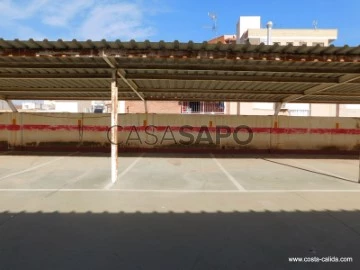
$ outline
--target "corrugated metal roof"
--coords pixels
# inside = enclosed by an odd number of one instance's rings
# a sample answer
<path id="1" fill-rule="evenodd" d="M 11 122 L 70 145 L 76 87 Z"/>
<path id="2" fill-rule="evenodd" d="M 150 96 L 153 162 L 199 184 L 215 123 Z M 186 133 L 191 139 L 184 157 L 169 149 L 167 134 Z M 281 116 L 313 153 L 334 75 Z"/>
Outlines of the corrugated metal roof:
<path id="1" fill-rule="evenodd" d="M 332 45 L 328 47 L 314 46 L 294 46 L 290 44 L 286 46 L 280 46 L 276 44 L 268 46 L 263 44 L 258 45 L 242 44 L 221 44 L 223 43 L 214 44 L 206 42 L 200 43 L 195 43 L 191 41 L 184 43 L 178 41 L 168 42 L 161 41 L 157 42 L 143 41 L 145 42 L 137 42 L 133 40 L 125 42 L 119 40 L 113 41 L 105 41 L 107 40 L 95 41 L 90 40 L 84 41 L 79 41 L 75 39 L 71 41 L 64 41 L 60 39 L 56 41 L 50 41 L 46 40 L 40 41 L 36 41 L 32 39 L 26 40 L 5 40 L 0 37 L 0 50 L 4 50 L 5 54 L 12 50 L 15 53 L 20 50 L 24 54 L 26 50 L 31 51 L 37 51 L 41 54 L 55 54 L 59 51 L 66 51 L 70 55 L 77 55 L 76 51 L 82 54 L 86 53 L 95 55 L 97 50 L 107 50 L 111 52 L 111 50 L 126 51 L 136 52 L 144 54 L 151 52 L 162 51 L 176 51 L 183 55 L 185 51 L 192 52 L 211 52 L 218 53 L 223 52 L 241 54 L 251 53 L 268 54 L 276 53 L 281 54 L 308 55 L 315 54 L 319 56 L 328 56 L 333 55 L 346 56 L 360 56 L 360 46 L 356 47 L 350 47 L 346 45 L 342 47 L 336 47 Z M 177 53 L 172 56 L 176 57 Z M 91 52 L 92 49 L 96 51 Z"/>
<path id="2" fill-rule="evenodd" d="M 167 42 L 103 41 L 62 41 L 6 40 L 0 39 L 0 99 L 110 99 L 110 87 L 112 71 L 115 68 L 122 72 L 126 80 L 136 87 L 141 96 L 148 100 L 194 100 L 282 102 L 360 103 L 360 47 L 320 47 L 265 45 L 244 45 L 222 44 Z M 118 78 L 119 99 L 130 100 L 139 100 L 138 96 L 123 79 Z"/>

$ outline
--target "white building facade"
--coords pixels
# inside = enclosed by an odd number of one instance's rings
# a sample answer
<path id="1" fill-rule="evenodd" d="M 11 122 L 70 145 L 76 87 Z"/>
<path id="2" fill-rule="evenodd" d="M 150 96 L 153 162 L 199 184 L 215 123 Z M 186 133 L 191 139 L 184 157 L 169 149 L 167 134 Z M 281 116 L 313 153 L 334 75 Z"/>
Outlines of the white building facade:
<path id="1" fill-rule="evenodd" d="M 285 29 L 261 28 L 261 16 L 246 16 L 240 17 L 236 26 L 236 44 L 243 44 L 249 43 L 253 45 L 258 45 L 262 43 L 272 45 L 277 44 L 281 46 L 291 45 L 296 46 L 329 46 L 337 39 L 338 33 L 337 29 L 317 29 L 314 25 L 314 29 Z M 289 103 L 283 105 L 283 110 L 287 115 L 296 116 L 329 116 L 360 117 L 360 105 L 346 104 L 301 104 Z M 229 102 L 226 105 L 228 114 L 255 115 L 274 115 L 275 103 L 255 103 Z M 267 25 L 272 26 L 271 21 Z"/>

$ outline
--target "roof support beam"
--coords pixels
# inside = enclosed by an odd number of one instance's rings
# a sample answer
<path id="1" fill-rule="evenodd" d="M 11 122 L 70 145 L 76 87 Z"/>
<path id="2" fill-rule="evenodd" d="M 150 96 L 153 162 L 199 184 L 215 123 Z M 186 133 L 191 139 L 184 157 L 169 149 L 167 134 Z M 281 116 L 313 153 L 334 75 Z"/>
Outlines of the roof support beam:
<path id="1" fill-rule="evenodd" d="M 360 75 L 354 76 L 356 77 L 352 76 L 351 78 L 347 78 L 345 77 L 346 75 L 343 76 L 339 78 L 339 83 L 335 84 L 329 85 L 328 86 L 324 88 L 319 90 L 317 89 L 309 89 L 304 92 L 305 95 L 308 95 L 318 93 L 344 84 L 349 83 L 358 79 L 360 79 Z M 346 78 L 343 78 L 344 77 Z"/>
<path id="2" fill-rule="evenodd" d="M 214 76 L 219 81 L 229 81 L 252 82 L 268 82 L 272 83 L 283 82 L 297 83 L 301 84 L 306 83 L 321 83 L 330 82 L 337 83 L 338 79 L 335 77 L 331 78 L 321 77 L 291 77 L 269 76 L 259 76 L 229 75 L 211 74 L 207 75 L 201 74 L 180 74 L 182 73 L 174 74 L 170 74 L 166 73 L 162 74 L 155 74 L 149 73 L 145 74 L 143 73 L 141 74 L 127 74 L 126 77 L 127 79 L 142 80 L 214 80 Z"/>
<path id="3" fill-rule="evenodd" d="M 244 88 L 234 89 L 229 88 L 217 89 L 209 88 L 211 89 L 198 88 L 200 89 L 194 88 L 168 88 L 170 89 L 162 88 L 141 88 L 141 92 L 147 95 L 154 93 L 168 93 L 175 94 L 179 93 L 180 94 L 184 93 L 186 94 L 191 93 L 195 93 L 214 94 L 240 94 L 263 95 L 271 95 L 275 96 L 280 95 L 288 95 L 290 91 L 282 90 L 276 90 L 272 91 L 266 90 L 254 90 Z M 359 87 L 359 92 L 344 92 L 340 95 L 345 96 L 360 96 L 360 85 Z M 332 93 L 326 94 L 329 96 L 335 96 L 338 94 Z M 302 97 L 302 94 L 295 94 L 293 95 Z M 124 89 L 124 91 L 128 91 L 128 89 Z M 294 90 L 293 92 L 297 93 Z M 1 88 L 0 91 L 1 94 Z"/>
<path id="4" fill-rule="evenodd" d="M 112 68 L 114 69 L 117 68 L 115 63 L 112 63 L 114 62 L 109 59 L 111 58 L 106 57 L 108 56 L 103 55 L 103 58 L 106 63 Z"/>
<path id="5" fill-rule="evenodd" d="M 126 85 L 128 85 L 131 90 L 143 101 L 144 101 L 144 97 L 138 92 L 138 87 L 132 80 L 128 80 L 125 76 L 127 76 L 124 74 L 126 74 L 124 70 L 122 69 L 118 69 L 117 73 L 119 76 L 123 81 Z"/>
<path id="6" fill-rule="evenodd" d="M 360 79 L 360 75 L 358 74 L 347 74 L 342 76 L 338 79 L 338 83 L 342 83 L 351 82 L 355 80 Z"/>
<path id="7" fill-rule="evenodd" d="M 103 79 L 109 79 L 109 74 L 105 73 L 65 73 L 67 74 L 61 73 L 50 73 L 46 74 L 36 73 L 29 73 L 25 74 L 21 73 L 0 73 L 0 78 L 11 79 L 21 80 L 25 80 L 54 79 L 60 79 L 65 80 L 84 79 L 88 80 Z"/>
<path id="8" fill-rule="evenodd" d="M 144 103 L 145 113 L 148 113 L 147 107 L 147 103 L 143 96 L 138 91 L 138 87 L 132 80 L 128 80 L 125 76 L 126 73 L 125 72 L 123 69 L 119 69 L 117 72 L 117 73 L 121 79 L 122 79 L 124 83 L 128 85 L 132 90 Z"/>
<path id="9" fill-rule="evenodd" d="M 62 64 L 51 62 L 37 63 L 33 63 L 26 61 L 28 62 L 15 62 L 17 63 L 12 62 L 8 63 L 9 62 L 1 62 L 0 64 L 0 68 L 16 68 L 19 66 L 24 67 L 22 68 L 37 69 L 60 68 L 64 68 L 83 69 L 103 69 L 108 67 L 106 66 L 96 62 L 92 63 L 77 63 L 71 64 L 73 63 L 66 63 Z"/>
<path id="10" fill-rule="evenodd" d="M 117 76 L 119 76 L 126 85 L 128 85 L 131 90 L 144 102 L 144 106 L 145 112 L 146 114 L 148 112 L 147 108 L 147 104 L 144 98 L 138 91 L 138 87 L 133 81 L 129 80 L 124 76 L 126 76 L 126 72 L 122 69 L 118 69 L 117 72 Z M 117 68 L 117 64 L 116 61 L 113 60 L 113 58 L 111 59 L 105 55 L 104 50 L 102 53 L 102 56 L 105 62 L 112 68 Z"/>
<path id="11" fill-rule="evenodd" d="M 318 94 L 318 93 L 334 88 L 339 86 L 356 80 L 360 78 L 360 75 L 354 76 L 356 77 L 352 76 L 351 78 L 343 78 L 344 76 L 348 76 L 346 75 L 343 76 L 339 78 L 339 83 L 335 84 L 322 84 L 312 87 L 309 89 L 305 90 L 303 94 L 301 95 L 292 95 L 288 97 L 283 99 L 282 102 L 292 102 L 296 100 L 300 99 L 308 95 Z"/>
<path id="12" fill-rule="evenodd" d="M 30 95 L 61 95 L 67 94 L 71 97 L 83 96 L 83 94 L 100 95 L 108 95 L 108 88 L 85 88 L 81 87 L 67 88 L 55 88 L 43 87 L 39 88 L 31 87 L 17 87 L 15 88 L 0 88 L 0 95 L 6 96 L 9 95 L 21 95 L 25 96 Z M 203 93 L 204 95 L 211 94 L 238 94 L 265 95 L 280 96 L 289 95 L 289 91 L 285 91 L 278 90 L 274 91 L 264 90 L 253 90 L 244 88 L 234 89 L 228 88 L 218 89 L 208 88 L 210 89 L 200 88 L 168 88 L 170 89 L 162 88 L 141 88 L 141 93 L 148 95 L 155 93 L 169 94 L 180 94 Z M 341 96 L 356 97 L 360 96 L 360 86 L 358 91 L 354 92 L 345 91 L 341 93 Z M 124 93 L 129 94 L 134 94 L 133 90 L 129 88 L 118 88 L 119 95 Z M 336 96 L 339 94 L 333 93 L 326 93 L 326 96 Z M 290 96 L 296 96 L 303 97 L 303 94 L 294 94 Z M 324 95 L 323 93 L 318 95 Z"/>
<path id="13" fill-rule="evenodd" d="M 7 102 L 8 105 L 12 111 L 13 112 L 18 112 L 18 111 L 13 103 L 10 99 L 8 99 L 4 96 L 0 95 L 0 100 L 2 100 L 6 102 Z"/>
<path id="14" fill-rule="evenodd" d="M 68 96 L 73 96 L 70 94 L 84 94 L 88 93 L 97 94 L 105 94 L 107 93 L 106 89 L 100 88 L 89 89 L 83 88 L 67 88 L 63 89 L 59 88 L 34 88 L 30 89 L 26 88 L 7 88 L 5 89 L 0 89 L 0 94 L 4 93 L 6 95 L 7 93 L 16 94 L 35 94 L 33 93 L 40 94 L 63 94 L 65 93 L 70 95 Z M 131 89 L 125 88 L 127 89 L 122 89 L 118 91 L 120 92 L 133 93 Z"/>
<path id="15" fill-rule="evenodd" d="M 9 99 L 14 100 L 73 100 L 95 100 L 93 99 L 100 100 L 109 100 L 112 98 L 108 90 L 108 93 L 101 96 L 95 96 L 97 97 L 91 96 L 92 97 L 86 96 L 78 96 L 74 97 L 64 96 L 59 96 L 55 97 L 50 95 L 42 95 L 44 96 L 35 95 L 23 96 L 25 95 L 19 96 L 13 96 L 15 95 L 8 96 Z M 122 100 L 139 100 L 134 98 L 130 97 L 122 97 Z"/>
<path id="16" fill-rule="evenodd" d="M 303 73 L 320 74 L 318 73 L 337 74 L 359 74 L 359 69 L 356 65 L 344 66 L 326 66 L 322 67 L 318 65 L 311 65 L 314 63 L 304 62 L 299 63 L 297 62 L 292 62 L 292 65 L 278 64 L 280 65 L 272 64 L 266 61 L 255 61 L 244 64 L 243 60 L 239 60 L 239 62 L 229 61 L 220 61 L 216 66 L 216 62 L 206 62 L 202 61 L 189 63 L 184 60 L 179 60 L 179 62 L 169 62 L 169 60 L 160 60 L 155 63 L 145 58 L 146 60 L 130 58 L 129 59 L 121 58 L 118 61 L 122 68 L 130 70 L 132 69 L 137 70 L 137 69 L 146 70 L 169 70 L 167 69 L 176 70 L 183 70 L 196 71 L 200 70 L 215 71 L 247 72 L 253 72 L 290 73 Z"/>
<path id="17" fill-rule="evenodd" d="M 8 105 L 12 111 L 13 112 L 18 112 L 18 111 L 12 101 L 7 99 L 6 101 Z"/>
<path id="18" fill-rule="evenodd" d="M 282 107 L 283 103 L 281 102 L 276 102 L 275 105 L 275 109 L 274 114 L 276 117 L 279 113 Z"/>

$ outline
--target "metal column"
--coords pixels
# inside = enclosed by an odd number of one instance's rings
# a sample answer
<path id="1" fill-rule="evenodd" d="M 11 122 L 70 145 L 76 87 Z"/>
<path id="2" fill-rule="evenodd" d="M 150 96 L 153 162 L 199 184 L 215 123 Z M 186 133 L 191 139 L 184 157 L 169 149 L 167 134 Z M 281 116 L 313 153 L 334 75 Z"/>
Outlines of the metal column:
<path id="1" fill-rule="evenodd" d="M 239 115 L 240 115 L 240 102 L 237 102 L 236 105 L 236 114 Z"/>
<path id="2" fill-rule="evenodd" d="M 18 112 L 15 106 L 11 100 L 5 100 L 12 111 L 13 112 Z"/>
<path id="3" fill-rule="evenodd" d="M 144 105 L 145 113 L 147 114 L 148 113 L 147 100 L 144 100 Z"/>
<path id="4" fill-rule="evenodd" d="M 117 76 L 117 72 L 114 68 L 112 75 L 111 90 L 111 143 L 112 141 L 111 148 L 111 181 L 113 184 L 117 181 L 118 171 L 118 143 L 117 145 L 118 139 L 118 97 Z"/>
<path id="5" fill-rule="evenodd" d="M 275 105 L 274 115 L 277 116 L 279 113 L 283 105 L 284 104 L 280 102 L 276 102 Z"/>
<path id="6" fill-rule="evenodd" d="M 340 115 L 340 104 L 336 104 L 336 117 L 339 117 Z"/>

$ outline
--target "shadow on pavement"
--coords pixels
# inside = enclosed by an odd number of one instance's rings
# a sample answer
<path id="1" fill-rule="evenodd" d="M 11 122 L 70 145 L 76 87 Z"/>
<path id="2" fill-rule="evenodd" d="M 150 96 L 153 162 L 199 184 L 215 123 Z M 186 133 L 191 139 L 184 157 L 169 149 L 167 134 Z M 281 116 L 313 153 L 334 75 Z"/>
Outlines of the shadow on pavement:
<path id="1" fill-rule="evenodd" d="M 0 269 L 120 269 L 274 269 L 360 269 L 360 211 L 323 211 L 321 212 L 251 212 L 179 213 L 122 213 L 40 213 L 13 213 L 5 212 L 0 214 Z M 353 263 L 289 263 L 289 257 L 353 257 Z"/>

